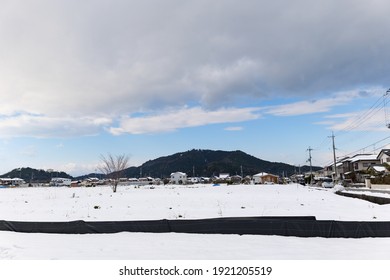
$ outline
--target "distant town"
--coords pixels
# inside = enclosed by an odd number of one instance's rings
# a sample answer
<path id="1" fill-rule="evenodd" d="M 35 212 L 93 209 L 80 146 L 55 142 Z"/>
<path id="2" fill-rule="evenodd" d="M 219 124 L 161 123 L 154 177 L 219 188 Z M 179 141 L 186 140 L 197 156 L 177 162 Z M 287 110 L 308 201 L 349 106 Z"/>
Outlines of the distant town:
<path id="1" fill-rule="evenodd" d="M 210 177 L 204 176 L 191 176 L 182 170 L 173 171 L 169 176 L 154 177 L 150 176 L 142 177 L 132 177 L 126 176 L 126 172 L 121 173 L 121 176 L 114 179 L 108 174 L 93 174 L 79 178 L 71 178 L 65 173 L 59 173 L 52 170 L 39 172 L 50 173 L 50 177 L 45 180 L 36 181 L 32 180 L 28 181 L 22 178 L 16 176 L 11 178 L 7 177 L 0 178 L 0 183 L 1 187 L 23 187 L 44 186 L 59 187 L 57 186 L 78 187 L 91 187 L 99 185 L 108 185 L 113 183 L 112 180 L 117 180 L 119 185 L 162 185 L 173 184 L 177 185 L 204 184 L 283 184 L 294 183 L 316 185 L 324 187 L 333 187 L 336 182 L 349 186 L 365 186 L 373 184 L 380 187 L 382 184 L 385 189 L 390 183 L 389 166 L 390 158 L 390 149 L 382 149 L 379 154 L 357 154 L 353 156 L 340 159 L 336 162 L 318 170 L 310 169 L 303 173 L 299 170 L 289 175 L 284 173 L 280 174 L 275 174 L 263 171 L 254 174 L 244 175 L 242 164 L 239 174 L 231 174 L 227 172 L 221 172 Z M 23 170 L 19 169 L 17 170 L 21 174 Z M 34 171 L 29 170 L 33 175 Z"/>

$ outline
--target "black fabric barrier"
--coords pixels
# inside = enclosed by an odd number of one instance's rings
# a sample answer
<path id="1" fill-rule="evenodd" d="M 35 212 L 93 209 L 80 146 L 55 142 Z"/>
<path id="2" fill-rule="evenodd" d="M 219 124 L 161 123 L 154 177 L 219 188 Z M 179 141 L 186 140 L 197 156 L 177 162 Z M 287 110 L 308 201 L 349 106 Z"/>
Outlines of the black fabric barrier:
<path id="1" fill-rule="evenodd" d="M 315 217 L 307 216 L 309 217 L 242 217 L 184 220 L 169 220 L 119 221 L 94 221 L 88 222 L 84 221 L 58 222 L 40 222 L 0 221 L 0 230 L 30 233 L 84 234 L 93 233 L 141 232 L 156 233 L 165 233 L 169 232 L 184 233 L 213 234 L 235 234 L 272 235 L 306 237 L 343 238 L 384 237 L 390 237 L 390 222 L 379 222 L 316 220 Z"/>
<path id="2" fill-rule="evenodd" d="M 351 193 L 343 192 L 336 192 L 336 194 L 347 197 L 356 198 L 362 199 L 367 201 L 381 205 L 388 204 L 390 204 L 390 198 L 383 197 L 379 197 L 362 194 Z"/>

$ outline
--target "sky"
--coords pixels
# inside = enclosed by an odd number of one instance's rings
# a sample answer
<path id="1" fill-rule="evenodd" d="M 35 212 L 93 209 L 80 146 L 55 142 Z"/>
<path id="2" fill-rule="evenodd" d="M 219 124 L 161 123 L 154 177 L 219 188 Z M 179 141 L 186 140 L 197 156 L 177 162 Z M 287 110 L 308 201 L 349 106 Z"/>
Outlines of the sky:
<path id="1" fill-rule="evenodd" d="M 103 0 L 91 1 L 39 0 L 35 1 L 1 0 L 0 21 L 0 174 L 22 167 L 60 170 L 75 176 L 97 171 L 102 154 L 128 154 L 130 166 L 138 166 L 148 160 L 193 149 L 240 150 L 262 159 L 298 165 L 308 164 L 308 148 L 312 149 L 312 165 L 323 166 L 333 161 L 331 134 L 335 134 L 336 158 L 363 152 L 375 153 L 389 144 L 387 122 L 387 97 L 390 54 L 390 32 L 389 2 L 384 0 L 272 1 L 189 0 L 145 1 Z"/>

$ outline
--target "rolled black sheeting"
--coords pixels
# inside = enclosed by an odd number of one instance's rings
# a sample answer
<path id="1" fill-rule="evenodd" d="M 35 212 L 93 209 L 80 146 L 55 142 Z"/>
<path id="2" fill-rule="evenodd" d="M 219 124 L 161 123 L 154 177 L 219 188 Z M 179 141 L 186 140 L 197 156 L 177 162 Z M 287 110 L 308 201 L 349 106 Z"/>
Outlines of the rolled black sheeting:
<path id="1" fill-rule="evenodd" d="M 291 219 L 287 218 L 285 219 L 253 217 L 242 217 L 240 218 L 223 218 L 192 220 L 171 220 L 170 223 L 172 231 L 182 233 L 197 233 L 220 234 L 238 234 L 275 235 L 286 235 L 285 222 Z"/>
<path id="2" fill-rule="evenodd" d="M 89 231 L 88 233 L 106 233 L 129 232 L 143 232 L 162 233 L 171 232 L 169 224 L 169 221 L 164 219 L 165 220 L 152 220 L 130 221 L 113 221 L 91 222 L 84 222 L 87 224 Z"/>
<path id="3" fill-rule="evenodd" d="M 311 216 L 306 216 L 302 217 L 240 217 L 218 218 L 187 220 L 165 220 L 117 221 L 93 221 L 89 222 L 83 221 L 59 222 L 38 222 L 0 221 L 0 230 L 7 231 L 34 233 L 80 234 L 92 233 L 142 232 L 157 233 L 165 233 L 169 232 L 184 233 L 213 234 L 234 234 L 271 235 L 305 237 L 345 238 L 382 237 L 390 237 L 390 222 L 339 221 L 327 220 L 317 220 Z"/>
<path id="4" fill-rule="evenodd" d="M 390 204 L 390 198 L 384 197 L 372 196 L 364 194 L 351 193 L 338 191 L 336 194 L 347 197 L 354 198 L 362 199 L 367 201 L 381 205 Z"/>
<path id="5" fill-rule="evenodd" d="M 152 232 L 157 233 L 166 232 L 170 232 L 167 220 L 156 220 L 134 221 L 110 221 L 88 222 L 80 220 L 75 221 L 65 222 L 31 222 L 9 221 L 0 221 L 0 231 L 10 231 L 30 233 L 46 233 L 69 234 L 105 233 L 130 232 Z"/>

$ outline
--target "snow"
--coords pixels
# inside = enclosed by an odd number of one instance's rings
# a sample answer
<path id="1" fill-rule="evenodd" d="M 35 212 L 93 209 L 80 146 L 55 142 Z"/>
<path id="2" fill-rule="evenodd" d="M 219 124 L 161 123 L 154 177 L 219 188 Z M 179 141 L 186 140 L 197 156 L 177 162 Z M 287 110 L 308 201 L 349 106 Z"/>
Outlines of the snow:
<path id="1" fill-rule="evenodd" d="M 116 194 L 107 186 L 85 188 L 51 187 L 29 188 L 12 188 L 0 189 L 0 219 L 18 221 L 65 221 L 80 220 L 93 221 L 171 219 L 188 219 L 222 217 L 265 216 L 314 216 L 319 220 L 372 221 L 390 221 L 390 205 L 378 205 L 363 200 L 338 196 L 333 189 L 312 188 L 295 184 L 288 185 L 228 185 L 214 186 L 210 185 L 168 186 L 119 186 Z M 389 259 L 390 238 L 335 239 L 247 235 L 223 235 L 160 233 L 129 233 L 72 235 L 56 234 L 18 233 L 2 231 L 0 235 L 0 259 L 46 259 L 163 259 L 167 260 L 180 259 L 232 259 L 280 259 L 298 260 L 307 259 L 372 259 Z"/>
<path id="2" fill-rule="evenodd" d="M 363 154 L 361 155 L 357 155 L 349 159 L 352 163 L 359 161 L 370 160 L 377 160 L 377 155 L 375 154 Z"/>

